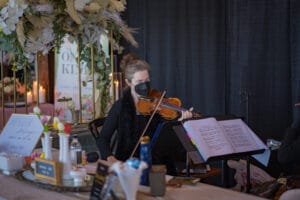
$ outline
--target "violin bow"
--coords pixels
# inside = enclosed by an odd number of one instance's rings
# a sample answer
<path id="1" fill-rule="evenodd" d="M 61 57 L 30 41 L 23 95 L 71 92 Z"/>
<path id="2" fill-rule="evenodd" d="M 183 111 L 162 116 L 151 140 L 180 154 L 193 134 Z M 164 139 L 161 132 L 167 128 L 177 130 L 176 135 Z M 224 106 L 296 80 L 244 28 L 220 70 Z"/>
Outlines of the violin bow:
<path id="1" fill-rule="evenodd" d="M 153 111 L 143 131 L 137 143 L 130 156 L 130 158 L 132 158 L 136 151 L 140 142 L 141 138 L 145 135 L 146 131 L 148 128 L 154 116 L 162 102 L 164 97 L 166 93 L 166 91 L 163 91 L 163 92 Z"/>

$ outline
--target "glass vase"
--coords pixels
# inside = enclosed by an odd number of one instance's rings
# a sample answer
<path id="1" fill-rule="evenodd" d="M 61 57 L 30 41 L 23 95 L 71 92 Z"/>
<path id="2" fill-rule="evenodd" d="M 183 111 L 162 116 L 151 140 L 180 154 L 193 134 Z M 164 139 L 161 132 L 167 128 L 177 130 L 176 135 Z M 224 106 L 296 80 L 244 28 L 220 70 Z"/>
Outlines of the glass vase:
<path id="1" fill-rule="evenodd" d="M 53 159 L 52 152 L 52 138 L 50 134 L 51 134 L 51 133 L 47 131 L 47 132 L 42 133 L 44 134 L 44 137 L 40 140 L 42 140 L 42 146 L 44 154 L 44 158 L 48 160 L 52 160 Z"/>

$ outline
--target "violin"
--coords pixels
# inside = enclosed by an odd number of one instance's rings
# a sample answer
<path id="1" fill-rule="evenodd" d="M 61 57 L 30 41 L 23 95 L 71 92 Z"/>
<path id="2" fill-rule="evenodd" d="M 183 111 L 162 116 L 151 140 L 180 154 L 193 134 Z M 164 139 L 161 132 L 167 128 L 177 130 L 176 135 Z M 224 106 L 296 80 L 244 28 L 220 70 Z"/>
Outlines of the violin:
<path id="1" fill-rule="evenodd" d="M 185 111 L 188 109 L 181 108 L 181 101 L 177 98 L 164 98 L 166 91 L 162 93 L 157 91 L 153 89 L 150 89 L 149 95 L 145 97 L 141 96 L 137 104 L 137 110 L 141 113 L 147 115 L 151 115 L 141 135 L 139 140 L 143 137 L 153 118 L 154 114 L 158 111 L 160 115 L 166 119 L 170 120 L 174 119 L 179 115 L 178 111 Z M 133 157 L 139 145 L 139 142 L 138 142 L 137 142 L 134 149 L 133 150 L 130 157 Z M 201 117 L 201 115 L 197 113 L 193 113 L 193 117 Z"/>
<path id="2" fill-rule="evenodd" d="M 181 111 L 187 111 L 187 109 L 181 107 L 182 103 L 180 99 L 175 97 L 171 97 L 169 98 L 163 98 L 158 110 L 157 111 L 162 117 L 168 120 L 172 120 L 178 117 Z M 141 96 L 137 104 L 137 109 L 141 114 L 145 115 L 149 115 L 153 112 L 156 105 L 161 96 L 161 92 L 151 88 L 148 96 Z M 200 117 L 202 116 L 198 113 L 194 113 L 193 111 L 193 117 Z"/>

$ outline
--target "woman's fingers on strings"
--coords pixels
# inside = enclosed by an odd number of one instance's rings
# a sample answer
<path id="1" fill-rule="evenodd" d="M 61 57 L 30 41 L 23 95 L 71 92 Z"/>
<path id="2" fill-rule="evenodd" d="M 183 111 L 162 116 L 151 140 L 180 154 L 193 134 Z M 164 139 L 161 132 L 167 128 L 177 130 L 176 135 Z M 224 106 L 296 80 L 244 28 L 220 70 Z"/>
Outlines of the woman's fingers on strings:
<path id="1" fill-rule="evenodd" d="M 185 119 L 192 118 L 193 116 L 193 112 L 192 114 L 193 108 L 192 106 L 190 109 L 185 111 L 181 111 L 181 117 L 177 120 L 180 121 L 181 121 Z"/>
<path id="2" fill-rule="evenodd" d="M 193 108 L 192 106 L 187 112 L 186 110 L 186 118 L 184 119 L 192 118 L 193 116 L 193 112 L 192 114 Z"/>

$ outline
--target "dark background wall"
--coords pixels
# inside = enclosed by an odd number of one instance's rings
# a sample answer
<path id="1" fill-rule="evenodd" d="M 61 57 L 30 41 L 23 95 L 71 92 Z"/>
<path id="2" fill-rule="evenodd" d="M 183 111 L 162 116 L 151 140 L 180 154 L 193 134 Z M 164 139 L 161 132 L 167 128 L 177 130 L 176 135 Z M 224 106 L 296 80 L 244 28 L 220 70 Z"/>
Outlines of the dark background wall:
<path id="1" fill-rule="evenodd" d="M 152 87 L 161 90 L 167 89 L 167 96 L 175 96 L 180 98 L 186 108 L 193 106 L 195 110 L 207 115 L 220 115 L 233 114 L 244 117 L 249 126 L 264 140 L 268 138 L 281 139 L 285 128 L 290 125 L 295 116 L 300 116 L 299 109 L 295 108 L 294 104 L 300 101 L 300 1 L 293 0 L 164 0 L 127 0 L 127 10 L 124 17 L 131 28 L 139 28 L 135 36 L 139 44 L 139 48 L 127 46 L 125 52 L 134 52 L 151 64 L 152 68 Z"/>

